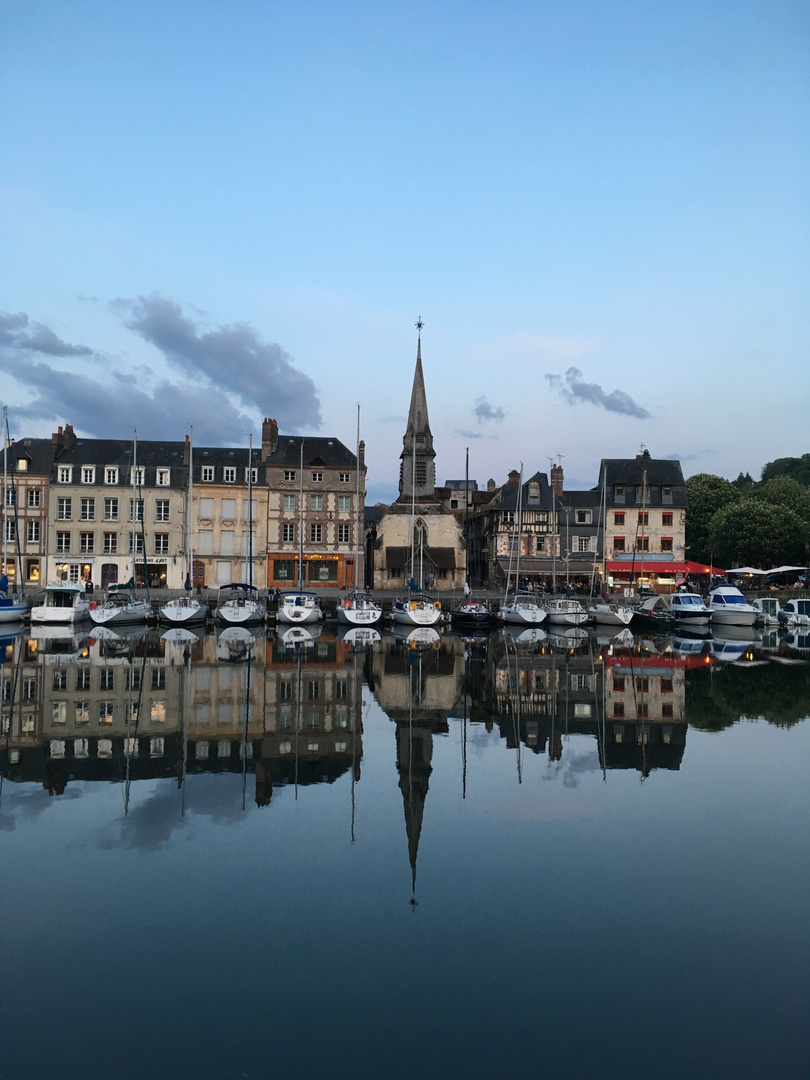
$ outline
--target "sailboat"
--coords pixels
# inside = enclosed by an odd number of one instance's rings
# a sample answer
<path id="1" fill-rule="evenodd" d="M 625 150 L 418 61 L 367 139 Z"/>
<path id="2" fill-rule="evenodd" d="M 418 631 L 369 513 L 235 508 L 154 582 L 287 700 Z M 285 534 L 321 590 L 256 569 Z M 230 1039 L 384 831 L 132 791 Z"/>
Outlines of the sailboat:
<path id="1" fill-rule="evenodd" d="M 633 609 L 626 605 L 620 605 L 611 601 L 606 582 L 606 555 L 605 546 L 606 528 L 606 470 L 603 466 L 601 517 L 602 517 L 602 555 L 601 586 L 600 593 L 602 601 L 589 606 L 588 615 L 598 624 L 623 628 L 628 627 L 633 617 Z"/>
<path id="2" fill-rule="evenodd" d="M 485 601 L 474 598 L 471 594 L 468 580 L 465 584 L 465 596 L 451 611 L 450 616 L 452 625 L 454 629 L 462 632 L 476 630 L 486 631 L 495 624 L 495 615 Z M 467 547 L 465 560 L 468 579 L 470 570 L 469 533 L 469 448 L 466 452 L 464 534 Z"/>
<path id="3" fill-rule="evenodd" d="M 296 625 L 316 623 L 322 618 L 322 612 L 318 598 L 315 593 L 305 591 L 303 587 L 303 572 L 304 562 L 303 555 L 304 519 L 304 441 L 302 436 L 300 451 L 299 523 L 299 574 L 298 589 L 282 593 L 278 601 L 277 614 L 278 622 Z"/>
<path id="4" fill-rule="evenodd" d="M 546 611 L 538 602 L 537 598 L 532 594 L 519 592 L 521 547 L 522 543 L 522 506 L 523 484 L 523 463 L 521 463 L 518 491 L 516 564 L 514 594 L 510 600 L 509 595 L 510 577 L 508 573 L 505 592 L 497 617 L 504 623 L 526 626 L 539 626 L 546 618 Z"/>
<path id="5" fill-rule="evenodd" d="M 247 472 L 248 476 L 248 541 L 247 582 L 233 583 L 222 587 L 219 594 L 225 598 L 219 602 L 215 615 L 218 619 L 231 626 L 241 626 L 264 622 L 267 615 L 266 605 L 259 599 L 257 590 L 253 583 L 253 487 L 252 483 L 253 469 L 252 433 L 249 440 L 249 448 Z"/>
<path id="6" fill-rule="evenodd" d="M 133 436 L 132 463 L 133 505 L 131 543 L 133 563 L 133 574 L 129 581 L 123 584 L 109 586 L 103 602 L 98 606 L 93 600 L 89 604 L 89 616 L 95 624 L 104 626 L 150 622 L 155 615 L 149 599 L 138 599 L 135 595 L 135 583 L 134 566 L 137 553 L 137 533 L 139 520 L 143 530 L 143 513 L 137 511 L 143 505 L 138 477 L 137 454 L 137 430 Z M 144 543 L 145 580 L 148 588 L 148 576 Z"/>
<path id="7" fill-rule="evenodd" d="M 382 608 L 374 602 L 371 594 L 361 590 L 361 549 L 363 517 L 363 508 L 361 504 L 360 478 L 360 409 L 359 403 L 357 409 L 357 440 L 356 463 L 357 467 L 356 484 L 356 506 L 357 520 L 355 529 L 356 533 L 355 556 L 355 587 L 347 597 L 337 604 L 336 615 L 338 623 L 351 626 L 372 626 L 382 619 Z"/>
<path id="8" fill-rule="evenodd" d="M 186 626 L 192 624 L 204 623 L 210 614 L 209 607 L 194 596 L 192 588 L 193 564 L 193 426 L 188 439 L 189 452 L 186 509 L 186 538 L 187 572 L 185 586 L 186 595 L 170 600 L 160 608 L 160 621 L 173 626 Z"/>
<path id="9" fill-rule="evenodd" d="M 8 429 L 7 407 L 3 408 L 3 427 L 4 447 L 3 462 L 4 466 L 3 507 L 3 565 L 0 577 L 0 623 L 21 621 L 28 613 L 28 604 L 24 599 L 17 601 L 8 596 L 8 556 L 9 520 L 8 516 L 9 498 L 8 475 L 8 446 L 10 441 Z M 16 524 L 16 496 L 13 501 Z M 18 534 L 15 527 L 15 539 Z M 19 578 L 22 582 L 22 573 Z"/>

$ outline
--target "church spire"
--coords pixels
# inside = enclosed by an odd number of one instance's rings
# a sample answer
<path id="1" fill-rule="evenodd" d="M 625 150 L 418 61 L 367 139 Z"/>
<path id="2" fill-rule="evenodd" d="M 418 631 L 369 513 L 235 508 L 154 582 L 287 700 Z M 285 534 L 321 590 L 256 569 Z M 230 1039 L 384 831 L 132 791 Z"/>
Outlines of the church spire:
<path id="1" fill-rule="evenodd" d="M 416 324 L 418 332 L 417 355 L 406 433 L 403 439 L 402 463 L 400 474 L 399 497 L 401 501 L 410 501 L 414 483 L 416 499 L 433 498 L 435 486 L 435 474 L 433 440 L 430 428 L 421 353 L 421 330 L 424 325 L 420 317 Z"/>

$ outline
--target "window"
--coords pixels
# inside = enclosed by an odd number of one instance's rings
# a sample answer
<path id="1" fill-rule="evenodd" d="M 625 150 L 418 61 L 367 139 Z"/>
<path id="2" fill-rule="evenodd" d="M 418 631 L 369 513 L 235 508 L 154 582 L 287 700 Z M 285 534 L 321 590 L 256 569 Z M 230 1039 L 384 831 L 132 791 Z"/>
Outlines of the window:
<path id="1" fill-rule="evenodd" d="M 99 701 L 98 721 L 99 725 L 112 725 L 113 717 L 114 706 L 112 701 Z"/>
<path id="2" fill-rule="evenodd" d="M 618 537 L 614 537 L 613 543 L 614 551 L 619 552 L 623 552 L 626 550 L 626 546 L 625 537 L 620 536 Z"/>
<path id="3" fill-rule="evenodd" d="M 457 499 L 451 498 L 450 503 L 450 508 L 453 509 L 457 509 L 459 505 L 459 500 Z"/>
<path id="4" fill-rule="evenodd" d="M 23 679 L 23 701 L 29 701 L 34 700 L 36 688 L 36 679 L 31 677 Z"/>
<path id="5" fill-rule="evenodd" d="M 26 538 L 27 542 L 32 543 L 40 542 L 40 522 L 37 520 L 29 520 L 26 524 Z"/>
<path id="6" fill-rule="evenodd" d="M 118 521 L 118 509 L 119 501 L 117 497 L 104 498 L 104 520 L 111 521 Z"/>
<path id="7" fill-rule="evenodd" d="M 307 695 L 310 700 L 317 700 L 320 696 L 320 683 L 315 680 L 308 682 L 307 689 Z M 317 725 L 317 718 L 316 723 Z"/>
<path id="8" fill-rule="evenodd" d="M 26 472 L 28 467 L 28 459 L 23 458 L 21 459 L 17 459 L 16 467 L 18 472 Z"/>
<path id="9" fill-rule="evenodd" d="M 199 510 L 200 518 L 206 520 L 212 520 L 214 516 L 214 498 L 201 498 L 199 504 Z"/>
<path id="10" fill-rule="evenodd" d="M 249 483 L 254 484 L 258 483 L 258 468 L 253 468 L 245 467 L 245 483 Z"/>
<path id="11" fill-rule="evenodd" d="M 61 484 L 70 484 L 72 481 L 72 466 L 59 466 L 57 469 L 57 482 Z"/>
<path id="12" fill-rule="evenodd" d="M 64 669 L 55 669 L 53 672 L 53 690 L 58 691 L 67 689 L 67 671 Z"/>
<path id="13" fill-rule="evenodd" d="M 158 701 L 152 701 L 150 704 L 150 724 L 165 724 L 166 713 L 165 711 L 166 703 L 162 699 Z"/>
<path id="14" fill-rule="evenodd" d="M 673 693 L 673 680 L 671 677 L 667 678 L 662 677 L 661 682 L 661 693 Z"/>
<path id="15" fill-rule="evenodd" d="M 216 563 L 216 579 L 218 584 L 228 584 L 232 579 L 230 562 L 221 561 Z"/>
<path id="16" fill-rule="evenodd" d="M 350 543 L 350 525 L 346 524 L 338 524 L 337 529 L 337 542 L 341 544 L 346 544 Z"/>
<path id="17" fill-rule="evenodd" d="M 113 554 L 117 553 L 117 533 L 113 532 L 104 532 L 103 537 L 103 550 L 104 554 Z"/>
<path id="18" fill-rule="evenodd" d="M 283 509 L 286 511 L 291 511 L 295 510 L 295 503 L 296 499 L 295 495 L 285 494 L 283 497 Z"/>
<path id="19" fill-rule="evenodd" d="M 545 552 L 545 542 L 546 538 L 543 536 L 538 536 L 535 538 L 536 542 L 536 552 L 539 554 Z"/>
<path id="20" fill-rule="evenodd" d="M 319 483 L 323 481 L 323 472 L 319 471 L 313 471 L 311 475 L 312 482 Z"/>
<path id="21" fill-rule="evenodd" d="M 664 512 L 662 515 L 662 527 L 671 527 L 673 524 L 673 512 Z"/>
<path id="22" fill-rule="evenodd" d="M 661 552 L 673 552 L 673 537 L 661 537 Z"/>
<path id="23" fill-rule="evenodd" d="M 16 505 L 16 501 L 15 491 L 10 487 L 6 487 L 6 507 L 13 507 Z"/>
<path id="24" fill-rule="evenodd" d="M 251 520 L 255 522 L 258 516 L 257 500 L 248 500 L 246 499 L 242 501 L 242 521 L 247 522 Z"/>
<path id="25" fill-rule="evenodd" d="M 71 520 L 71 497 L 59 497 L 57 500 L 57 520 Z"/>
<path id="26" fill-rule="evenodd" d="M 588 552 L 590 549 L 590 538 L 586 536 L 577 536 L 576 541 L 575 550 L 579 552 Z"/>
<path id="27" fill-rule="evenodd" d="M 514 523 L 515 519 L 515 515 L 513 511 L 504 511 L 502 515 L 502 522 L 506 524 Z"/>
<path id="28" fill-rule="evenodd" d="M 285 470 L 283 475 L 284 481 L 289 482 L 293 482 L 296 478 L 296 474 L 295 470 Z"/>
<path id="29" fill-rule="evenodd" d="M 156 533 L 154 537 L 154 555 L 169 555 L 169 534 L 165 533 Z"/>
<path id="30" fill-rule="evenodd" d="M 295 525 L 291 523 L 284 523 L 282 526 L 282 534 L 281 536 L 282 542 L 291 543 L 295 541 Z"/>
<path id="31" fill-rule="evenodd" d="M 170 486 L 170 470 L 166 468 L 158 468 L 156 474 L 156 482 L 157 486 Z"/>
<path id="32" fill-rule="evenodd" d="M 273 570 L 274 580 L 281 581 L 293 581 L 297 575 L 297 560 L 287 559 L 281 560 L 277 559 L 273 561 Z"/>
<path id="33" fill-rule="evenodd" d="M 203 466 L 201 472 L 202 482 L 214 482 L 214 466 Z"/>
<path id="34" fill-rule="evenodd" d="M 337 679 L 334 684 L 335 696 L 335 700 L 346 700 L 348 695 L 347 691 L 348 685 L 347 680 L 343 679 Z"/>
<path id="35" fill-rule="evenodd" d="M 76 686 L 76 690 L 89 690 L 90 688 L 91 671 L 90 667 L 80 667 L 77 669 Z"/>
<path id="36" fill-rule="evenodd" d="M 143 486 L 145 482 L 145 468 L 142 466 L 138 466 L 130 469 L 130 484 L 136 486 Z"/>
<path id="37" fill-rule="evenodd" d="M 614 487 L 614 498 L 617 500 L 624 500 L 625 496 L 625 484 L 616 484 Z"/>
<path id="38" fill-rule="evenodd" d="M 345 472 L 341 472 L 339 475 L 339 483 L 350 483 L 351 479 L 351 473 Z"/>
<path id="39" fill-rule="evenodd" d="M 624 692 L 625 688 L 625 676 L 621 675 L 613 675 L 613 692 Z"/>
<path id="40" fill-rule="evenodd" d="M 119 471 L 117 467 L 106 466 L 104 472 L 104 482 L 108 485 L 117 484 Z"/>
<path id="41" fill-rule="evenodd" d="M 236 499 L 221 499 L 221 519 L 233 521 L 236 517 Z"/>
<path id="42" fill-rule="evenodd" d="M 80 501 L 80 520 L 86 521 L 90 521 L 94 519 L 94 510 L 95 500 L 91 497 L 87 498 L 83 497 Z"/>
<path id="43" fill-rule="evenodd" d="M 202 556 L 209 556 L 213 554 L 213 530 L 201 529 L 198 534 L 198 553 Z"/>
<path id="44" fill-rule="evenodd" d="M 40 575 L 40 563 L 38 559 L 28 559 L 26 562 L 26 576 L 29 581 L 38 582 Z"/>
<path id="45" fill-rule="evenodd" d="M 157 499 L 155 506 L 155 520 L 158 522 L 169 522 L 169 500 Z"/>
<path id="46" fill-rule="evenodd" d="M 220 554 L 225 555 L 234 555 L 234 530 L 222 530 L 220 534 Z"/>
<path id="47" fill-rule="evenodd" d="M 58 531 L 56 535 L 56 550 L 57 554 L 66 554 L 70 552 L 70 532 L 66 532 Z"/>
<path id="48" fill-rule="evenodd" d="M 5 532 L 6 540 L 13 541 L 16 539 L 16 527 L 14 519 L 11 519 L 6 521 Z"/>
<path id="49" fill-rule="evenodd" d="M 84 466 L 81 470 L 81 482 L 84 484 L 95 484 L 95 466 Z"/>
<path id="50" fill-rule="evenodd" d="M 28 489 L 27 496 L 27 504 L 28 508 L 39 508 L 41 505 L 41 491 L 37 488 Z"/>
<path id="51" fill-rule="evenodd" d="M 643 537 L 638 537 L 636 543 L 636 550 L 639 552 L 649 552 L 650 548 L 650 538 L 647 536 Z"/>
<path id="52" fill-rule="evenodd" d="M 225 466 L 223 469 L 223 481 L 226 483 L 235 483 L 236 479 L 236 466 Z"/>
<path id="53" fill-rule="evenodd" d="M 575 511 L 576 523 L 579 524 L 592 524 L 592 510 L 583 510 L 579 509 Z"/>
<path id="54" fill-rule="evenodd" d="M 625 707 L 623 702 L 614 702 L 613 707 L 613 716 L 616 718 L 622 718 L 625 714 Z M 623 733 L 618 731 L 615 734 L 616 737 L 615 742 L 621 742 Z"/>
<path id="55" fill-rule="evenodd" d="M 143 522 L 144 499 L 129 499 L 129 520 L 134 521 Z"/>
<path id="56" fill-rule="evenodd" d="M 67 702 L 63 701 L 51 702 L 51 724 L 62 726 L 66 724 L 67 716 Z"/>
<path id="57" fill-rule="evenodd" d="M 310 496 L 310 504 L 311 510 L 316 511 L 323 511 L 323 496 L 314 494 Z"/>
<path id="58" fill-rule="evenodd" d="M 673 491 L 672 486 L 666 485 L 662 487 L 662 503 L 671 503 L 673 496 Z"/>
<path id="59" fill-rule="evenodd" d="M 80 534 L 80 554 L 92 554 L 94 550 L 94 533 L 82 531 Z"/>
<path id="60" fill-rule="evenodd" d="M 129 554 L 143 554 L 143 537 L 140 533 L 133 536 L 130 532 L 129 537 L 129 544 L 128 548 Z"/>
<path id="61" fill-rule="evenodd" d="M 614 525 L 619 526 L 625 526 L 625 512 L 618 512 L 614 514 Z"/>
<path id="62" fill-rule="evenodd" d="M 322 527 L 320 523 L 314 523 L 310 525 L 310 541 L 313 543 L 320 543 L 322 540 Z"/>
<path id="63" fill-rule="evenodd" d="M 344 512 L 351 512 L 351 496 L 338 496 L 338 510 Z"/>
<path id="64" fill-rule="evenodd" d="M 75 726 L 85 726 L 89 724 L 90 716 L 90 703 L 87 701 L 77 701 L 75 704 Z M 86 746 L 84 754 L 76 756 L 87 756 Z M 78 743 L 80 740 L 76 740 Z"/>
<path id="65" fill-rule="evenodd" d="M 649 513 L 646 511 L 640 511 L 638 515 L 639 524 L 647 526 L 649 523 Z"/>
<path id="66" fill-rule="evenodd" d="M 528 487 L 528 501 L 531 503 L 538 503 L 540 499 L 540 485 L 536 482 L 531 482 Z"/>
<path id="67" fill-rule="evenodd" d="M 125 690 L 139 690 L 141 683 L 141 668 L 125 668 L 126 678 L 125 683 L 126 681 Z"/>
<path id="68" fill-rule="evenodd" d="M 166 685 L 166 673 L 165 668 L 158 666 L 151 667 L 151 689 L 154 690 L 165 689 Z"/>

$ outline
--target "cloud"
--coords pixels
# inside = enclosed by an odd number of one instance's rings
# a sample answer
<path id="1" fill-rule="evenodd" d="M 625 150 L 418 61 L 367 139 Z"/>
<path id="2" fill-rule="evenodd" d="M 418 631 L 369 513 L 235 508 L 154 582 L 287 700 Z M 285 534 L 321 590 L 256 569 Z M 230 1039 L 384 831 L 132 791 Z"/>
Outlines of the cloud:
<path id="1" fill-rule="evenodd" d="M 477 398 L 473 410 L 473 412 L 479 422 L 492 421 L 501 422 L 505 417 L 505 411 L 500 407 L 493 407 L 484 396 Z"/>
<path id="2" fill-rule="evenodd" d="M 50 329 L 37 323 L 31 323 L 25 313 L 12 314 L 0 313 L 0 346 L 27 352 L 35 352 L 56 357 L 89 357 L 93 355 L 93 350 L 83 345 L 75 346 L 63 341 Z"/>
<path id="3" fill-rule="evenodd" d="M 456 429 L 456 434 L 466 439 L 481 439 L 485 437 L 479 432 L 470 431 L 462 429 Z"/>
<path id="4" fill-rule="evenodd" d="M 205 379 L 214 390 L 229 392 L 245 406 L 254 407 L 257 402 L 264 415 L 273 415 L 285 428 L 318 427 L 321 422 L 320 403 L 312 379 L 293 365 L 292 358 L 276 343 L 263 341 L 249 324 L 233 324 L 207 329 L 186 314 L 178 304 L 157 294 L 130 299 L 117 299 L 110 306 L 128 328 L 156 347 L 170 364 L 194 380 Z"/>
<path id="5" fill-rule="evenodd" d="M 564 377 L 551 373 L 545 376 L 551 388 L 558 391 L 561 397 L 572 405 L 582 402 L 593 404 L 601 407 L 608 411 L 643 419 L 651 418 L 651 413 L 637 402 L 626 392 L 618 389 L 608 393 L 599 384 L 584 382 L 580 368 L 572 366 L 567 369 Z"/>

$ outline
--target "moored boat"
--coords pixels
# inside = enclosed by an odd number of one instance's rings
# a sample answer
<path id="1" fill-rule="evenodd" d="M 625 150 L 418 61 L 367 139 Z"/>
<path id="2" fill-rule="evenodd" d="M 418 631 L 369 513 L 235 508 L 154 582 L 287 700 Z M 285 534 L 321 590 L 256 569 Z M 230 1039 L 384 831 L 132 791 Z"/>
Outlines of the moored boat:
<path id="1" fill-rule="evenodd" d="M 241 626 L 260 623 L 265 621 L 267 613 L 266 606 L 259 598 L 256 587 L 246 583 L 238 583 L 234 582 L 220 588 L 220 598 L 214 615 L 218 620 L 231 626 Z"/>
<path id="2" fill-rule="evenodd" d="M 519 593 L 510 599 L 505 599 L 501 604 L 498 614 L 498 619 L 506 624 L 517 625 L 526 627 L 533 626 L 538 626 L 545 621 L 548 616 L 546 609 L 540 604 L 538 599 L 534 594 L 526 593 Z"/>
<path id="3" fill-rule="evenodd" d="M 392 617 L 395 623 L 413 626 L 434 626 L 442 620 L 441 603 L 424 594 L 420 593 L 415 593 L 408 597 L 398 598 L 394 601 L 392 609 Z"/>
<path id="4" fill-rule="evenodd" d="M 709 607 L 712 613 L 712 626 L 716 625 L 740 627 L 749 627 L 753 626 L 758 616 L 756 609 L 746 601 L 740 590 L 733 586 L 727 585 L 714 586 L 710 593 Z"/>
<path id="5" fill-rule="evenodd" d="M 782 606 L 778 613 L 778 619 L 781 624 L 785 624 L 791 626 L 805 626 L 810 625 L 810 599 L 800 598 L 802 599 L 790 599 Z"/>
<path id="6" fill-rule="evenodd" d="M 282 593 L 278 599 L 277 615 L 277 622 L 295 625 L 318 623 L 323 616 L 318 597 L 313 593 L 302 591 L 291 591 Z"/>
<path id="7" fill-rule="evenodd" d="M 470 598 L 466 598 L 450 611 L 451 624 L 454 629 L 463 631 L 465 630 L 486 629 L 494 625 L 495 617 L 491 610 L 486 602 Z"/>
<path id="8" fill-rule="evenodd" d="M 89 601 L 89 614 L 92 621 L 98 626 L 112 626 L 150 622 L 155 617 L 151 602 L 134 597 L 134 581 L 124 586 L 112 586 L 106 592 L 104 601 L 100 604 Z"/>
<path id="9" fill-rule="evenodd" d="M 47 585 L 44 590 L 45 596 L 42 604 L 32 606 L 31 611 L 31 624 L 51 623 L 69 625 L 87 619 L 89 615 L 89 603 L 86 596 L 83 583 L 66 581 Z"/>
<path id="10" fill-rule="evenodd" d="M 559 625 L 572 627 L 579 626 L 587 621 L 588 615 L 579 601 L 569 598 L 562 598 L 549 600 L 545 606 L 549 622 Z"/>
<path id="11" fill-rule="evenodd" d="M 685 625 L 707 627 L 711 619 L 712 613 L 698 593 L 684 592 L 673 593 L 670 598 L 670 610 L 678 622 Z"/>
<path id="12" fill-rule="evenodd" d="M 356 590 L 352 590 L 347 597 L 337 603 L 336 610 L 336 616 L 338 623 L 351 626 L 374 626 L 382 617 L 382 608 L 375 602 L 370 594 Z"/>

